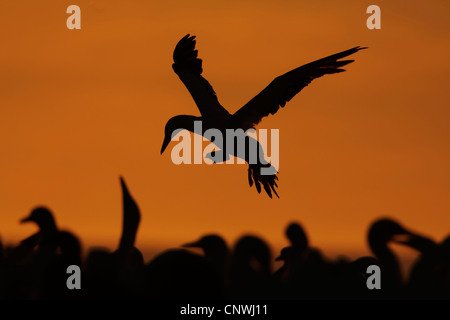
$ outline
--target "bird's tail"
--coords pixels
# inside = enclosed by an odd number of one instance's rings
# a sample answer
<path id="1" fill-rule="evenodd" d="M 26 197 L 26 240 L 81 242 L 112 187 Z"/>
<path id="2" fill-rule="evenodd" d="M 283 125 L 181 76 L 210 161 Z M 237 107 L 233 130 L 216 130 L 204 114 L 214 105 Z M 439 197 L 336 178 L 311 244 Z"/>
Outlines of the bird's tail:
<path id="1" fill-rule="evenodd" d="M 254 182 L 256 188 L 259 194 L 261 191 L 261 184 L 270 198 L 272 198 L 272 192 L 279 198 L 275 188 L 279 186 L 277 185 L 276 180 L 278 180 L 277 174 L 278 174 L 277 170 L 269 164 L 266 165 L 262 164 L 249 164 L 248 174 L 249 184 L 251 188 Z"/>

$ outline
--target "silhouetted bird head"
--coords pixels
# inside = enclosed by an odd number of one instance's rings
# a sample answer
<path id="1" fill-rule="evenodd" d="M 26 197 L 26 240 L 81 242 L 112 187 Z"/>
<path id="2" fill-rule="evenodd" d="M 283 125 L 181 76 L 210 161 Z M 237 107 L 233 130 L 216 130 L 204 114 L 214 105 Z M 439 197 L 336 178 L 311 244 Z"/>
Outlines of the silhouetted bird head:
<path id="1" fill-rule="evenodd" d="M 33 210 L 29 216 L 21 220 L 22 223 L 29 222 L 31 221 L 36 223 L 39 227 L 42 232 L 49 232 L 56 231 L 57 229 L 55 221 L 53 215 L 50 210 L 44 207 L 38 207 Z"/>
<path id="2" fill-rule="evenodd" d="M 369 244 L 372 248 L 381 245 L 386 245 L 390 241 L 406 244 L 412 238 L 413 234 L 405 229 L 398 223 L 390 219 L 381 219 L 374 222 L 371 226 L 369 230 L 368 237 Z"/>
<path id="3" fill-rule="evenodd" d="M 204 236 L 197 241 L 189 243 L 182 245 L 182 247 L 191 248 L 201 248 L 204 252 L 206 256 L 213 255 L 218 254 L 216 253 L 221 253 L 225 254 L 228 250 L 227 245 L 223 238 L 217 235 L 211 234 L 213 235 L 208 235 Z"/>
<path id="4" fill-rule="evenodd" d="M 275 261 L 283 261 L 287 262 L 293 260 L 295 254 L 294 250 L 295 251 L 294 247 L 286 247 L 281 250 L 280 254 L 281 255 L 276 258 L 275 257 Z"/>
<path id="5" fill-rule="evenodd" d="M 167 123 L 165 127 L 165 134 L 164 139 L 161 150 L 161 155 L 163 153 L 171 141 L 172 137 L 173 137 L 177 134 L 184 129 L 194 132 L 194 122 L 196 119 L 199 120 L 199 118 L 193 116 L 183 115 L 178 115 L 171 118 Z"/>
<path id="6" fill-rule="evenodd" d="M 390 219 L 381 219 L 373 223 L 370 228 L 368 237 L 369 239 L 369 244 L 374 252 L 378 249 L 385 247 L 389 241 L 408 246 L 421 252 L 425 252 L 430 250 L 434 250 L 437 246 L 434 241 L 430 239 L 407 230 L 396 222 Z"/>
<path id="7" fill-rule="evenodd" d="M 254 236 L 247 235 L 240 238 L 237 242 L 234 247 L 233 260 L 233 264 L 236 266 L 242 265 L 254 270 L 255 272 L 259 272 L 265 274 L 269 274 L 271 266 L 270 264 L 271 258 L 271 254 L 270 249 L 264 240 Z"/>
<path id="8" fill-rule="evenodd" d="M 306 234 L 304 230 L 300 224 L 294 222 L 290 224 L 286 230 L 286 235 L 290 241 L 292 246 L 305 249 L 308 245 L 308 239 Z"/>

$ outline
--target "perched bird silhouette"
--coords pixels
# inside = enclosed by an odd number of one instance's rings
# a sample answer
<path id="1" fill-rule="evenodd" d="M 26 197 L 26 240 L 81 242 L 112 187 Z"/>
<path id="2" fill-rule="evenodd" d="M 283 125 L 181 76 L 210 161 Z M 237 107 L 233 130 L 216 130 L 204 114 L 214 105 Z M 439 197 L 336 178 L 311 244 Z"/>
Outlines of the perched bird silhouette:
<path id="1" fill-rule="evenodd" d="M 200 248 L 204 251 L 205 258 L 216 270 L 218 274 L 221 278 L 225 278 L 228 272 L 231 256 L 230 251 L 225 241 L 221 236 L 214 234 L 210 234 L 202 237 L 199 240 L 182 245 L 182 247 L 189 248 Z"/>
<path id="2" fill-rule="evenodd" d="M 307 258 L 308 240 L 306 233 L 303 228 L 298 222 L 293 222 L 288 225 L 285 232 L 286 236 L 289 240 L 291 245 L 282 249 L 280 255 L 274 261 L 284 261 L 284 265 L 278 270 L 274 273 L 274 277 L 277 277 L 282 282 L 291 280 L 299 265 L 301 263 Z"/>
<path id="3" fill-rule="evenodd" d="M 135 298 L 140 298 L 144 292 L 145 265 L 143 255 L 135 246 L 136 237 L 141 219 L 141 215 L 139 207 L 129 190 L 123 177 L 120 177 L 120 182 L 122 193 L 123 212 L 122 217 L 122 231 L 117 249 L 111 253 L 107 250 L 98 248 L 90 251 L 87 261 L 87 291 L 91 294 L 90 298 L 97 296 L 102 296 L 108 298 L 122 298 L 126 299 Z"/>
<path id="4" fill-rule="evenodd" d="M 134 246 L 135 241 L 141 217 L 140 211 L 138 206 L 128 190 L 127 186 L 123 177 L 120 177 L 120 181 L 122 190 L 123 204 L 123 217 L 122 232 L 119 245 L 118 250 L 121 254 L 125 255 L 132 251 Z"/>
<path id="5" fill-rule="evenodd" d="M 232 260 L 230 286 L 228 296 L 234 299 L 246 299 L 253 298 L 260 299 L 269 298 L 273 293 L 273 282 L 271 278 L 271 252 L 269 246 L 265 241 L 258 237 L 250 235 L 245 235 L 238 240 L 234 246 Z"/>
<path id="6" fill-rule="evenodd" d="M 425 251 L 430 245 L 435 246 L 430 240 L 420 236 L 406 229 L 397 222 L 391 219 L 385 218 L 376 220 L 370 227 L 368 234 L 368 242 L 372 251 L 379 261 L 380 267 L 383 273 L 383 277 L 381 279 L 381 284 L 384 289 L 385 296 L 398 294 L 403 285 L 403 281 L 397 257 L 394 253 L 387 245 L 391 242 L 402 244 L 420 251 Z"/>
<path id="7" fill-rule="evenodd" d="M 274 114 L 313 80 L 327 74 L 339 73 L 345 71 L 342 67 L 355 60 L 338 60 L 355 53 L 360 50 L 366 48 L 358 46 L 304 65 L 288 72 L 276 78 L 263 90 L 235 113 L 231 114 L 220 104 L 215 92 L 210 84 L 202 75 L 202 60 L 198 58 L 198 52 L 195 48 L 196 42 L 195 37 L 188 34 L 177 43 L 173 54 L 174 62 L 172 67 L 192 96 L 201 114 L 201 117 L 190 115 L 178 115 L 170 119 L 166 124 L 164 141 L 161 150 L 162 154 L 175 134 L 184 129 L 195 133 L 194 121 L 202 121 L 202 135 L 216 145 L 222 151 L 214 151 L 206 156 L 215 162 L 226 161 L 230 155 L 243 159 L 249 164 L 248 175 L 250 188 L 254 183 L 259 194 L 262 186 L 271 199 L 273 193 L 278 197 L 276 190 L 277 170 L 264 159 L 264 153 L 260 144 L 247 134 L 247 130 L 252 129 L 265 117 L 270 114 Z M 226 129 L 233 129 L 237 133 L 239 128 L 241 133 L 236 134 L 238 139 L 245 142 L 245 148 L 237 148 L 237 144 L 233 143 L 233 147 L 227 148 Z M 218 129 L 222 134 L 223 139 L 214 139 L 203 134 L 209 129 Z"/>
<path id="8" fill-rule="evenodd" d="M 302 225 L 296 222 L 291 222 L 285 230 L 285 234 L 291 245 L 282 249 L 279 257 L 275 261 L 283 261 L 284 265 L 274 273 L 274 277 L 279 283 L 279 294 L 286 298 L 300 298 L 311 297 L 315 298 L 324 297 L 330 297 L 327 288 L 331 282 L 330 273 L 332 265 L 317 248 L 310 247 L 308 237 Z"/>
<path id="9" fill-rule="evenodd" d="M 39 232 L 23 240 L 21 244 L 25 244 L 31 247 L 38 245 L 37 258 L 45 257 L 47 259 L 56 254 L 57 249 L 60 244 L 60 240 L 61 234 L 68 233 L 65 231 L 60 231 L 57 226 L 52 212 L 47 207 L 38 207 L 32 210 L 29 216 L 21 220 L 21 223 L 29 222 L 33 222 L 37 224 L 39 228 Z M 65 238 L 72 237 L 77 238 L 70 234 Z"/>
<path id="10" fill-rule="evenodd" d="M 139 295 L 143 290 L 143 279 L 145 272 L 145 268 L 143 256 L 139 249 L 134 246 L 141 218 L 140 208 L 130 193 L 123 177 L 119 177 L 122 191 L 123 205 L 123 213 L 122 232 L 118 248 L 112 255 L 113 259 L 113 264 L 120 289 L 120 291 L 129 297 L 136 293 Z"/>
<path id="11" fill-rule="evenodd" d="M 24 246 L 30 248 L 37 246 L 37 251 L 33 262 L 34 266 L 33 271 L 36 290 L 36 297 L 41 298 L 46 298 L 63 297 L 66 293 L 72 296 L 76 291 L 69 292 L 64 284 L 67 277 L 66 270 L 69 265 L 81 265 L 81 245 L 77 237 L 70 232 L 59 230 L 52 213 L 47 207 L 38 207 L 32 210 L 29 216 L 21 220 L 22 223 L 27 222 L 33 222 L 37 224 L 39 228 L 39 232 L 29 237 L 23 241 L 20 246 Z"/>

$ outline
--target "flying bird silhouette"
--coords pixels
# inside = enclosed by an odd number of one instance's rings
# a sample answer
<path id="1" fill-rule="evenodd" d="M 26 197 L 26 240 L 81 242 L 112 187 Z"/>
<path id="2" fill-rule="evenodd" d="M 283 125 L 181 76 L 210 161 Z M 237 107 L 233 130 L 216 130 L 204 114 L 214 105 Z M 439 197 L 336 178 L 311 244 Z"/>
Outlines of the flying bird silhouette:
<path id="1" fill-rule="evenodd" d="M 255 183 L 257 191 L 261 193 L 261 184 L 268 195 L 272 198 L 272 192 L 278 197 L 276 190 L 277 170 L 264 159 L 264 154 L 260 144 L 248 135 L 246 131 L 255 127 L 262 119 L 270 114 L 274 114 L 313 80 L 327 74 L 339 73 L 345 71 L 342 67 L 355 60 L 338 60 L 355 53 L 366 48 L 358 46 L 304 65 L 288 72 L 274 79 L 269 85 L 234 114 L 230 114 L 219 102 L 215 92 L 211 85 L 202 75 L 202 60 L 198 58 L 198 52 L 195 48 L 196 42 L 195 37 L 188 34 L 176 44 L 173 56 L 174 61 L 172 68 L 187 88 L 201 113 L 201 117 L 189 115 L 178 115 L 168 120 L 165 129 L 165 135 L 161 151 L 161 155 L 170 142 L 174 133 L 184 129 L 195 133 L 194 128 L 194 121 L 202 121 L 202 136 L 207 129 L 218 129 L 225 138 L 226 129 L 242 129 L 245 133 L 246 146 L 244 152 L 235 147 L 227 149 L 225 140 L 221 142 L 205 137 L 212 142 L 222 151 L 219 155 L 225 160 L 231 155 L 243 159 L 249 164 L 248 175 L 250 188 Z M 250 159 L 250 147 L 253 143 L 257 146 L 256 153 L 256 163 Z M 208 156 L 216 158 L 215 150 Z M 266 173 L 261 174 L 261 168 L 267 168 Z"/>

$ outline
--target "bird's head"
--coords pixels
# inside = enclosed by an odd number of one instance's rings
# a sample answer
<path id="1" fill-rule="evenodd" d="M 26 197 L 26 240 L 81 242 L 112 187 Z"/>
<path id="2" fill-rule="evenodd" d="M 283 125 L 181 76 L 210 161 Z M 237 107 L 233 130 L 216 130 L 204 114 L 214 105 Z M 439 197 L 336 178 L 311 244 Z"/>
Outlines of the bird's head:
<path id="1" fill-rule="evenodd" d="M 414 239 L 415 235 L 403 227 L 398 223 L 390 219 L 381 219 L 374 222 L 371 226 L 369 230 L 368 236 L 369 244 L 373 247 L 379 245 L 385 245 L 391 241 L 397 243 L 408 245 Z"/>
<path id="2" fill-rule="evenodd" d="M 194 242 L 189 243 L 182 245 L 182 247 L 189 248 L 202 248 L 206 255 L 209 255 L 217 253 L 221 253 L 221 254 L 225 253 L 228 249 L 227 245 L 223 238 L 217 235 L 213 234 L 209 235 L 207 235 Z"/>
<path id="3" fill-rule="evenodd" d="M 165 127 L 165 134 L 161 150 L 161 155 L 163 153 L 171 141 L 173 137 L 174 137 L 181 131 L 185 129 L 194 132 L 194 121 L 200 119 L 197 117 L 185 115 L 178 115 L 171 118 L 167 123 Z"/>
<path id="4" fill-rule="evenodd" d="M 387 243 L 391 241 L 398 244 L 402 244 L 421 252 L 431 252 L 437 249 L 438 245 L 431 239 L 412 232 L 407 230 L 391 219 L 380 219 L 373 223 L 369 231 L 368 239 L 370 247 L 374 253 L 381 249 L 386 248 Z"/>
<path id="5" fill-rule="evenodd" d="M 303 228 L 299 223 L 294 222 L 290 224 L 289 225 L 286 230 L 286 235 L 290 241 L 292 246 L 294 246 L 298 248 L 306 249 L 308 246 L 308 239 L 306 234 Z"/>
<path id="6" fill-rule="evenodd" d="M 236 243 L 234 247 L 233 254 L 233 263 L 235 267 L 240 265 L 239 269 L 240 267 L 249 268 L 258 273 L 270 274 L 271 260 L 271 252 L 269 247 L 264 240 L 258 237 L 250 235 L 245 235 L 240 238 Z"/>
<path id="7" fill-rule="evenodd" d="M 33 209 L 30 215 L 27 217 L 21 220 L 22 223 L 29 222 L 34 222 L 39 226 L 41 230 L 46 229 L 55 229 L 56 231 L 56 224 L 53 215 L 49 209 L 45 207 L 38 207 L 34 209 Z"/>
<path id="8" fill-rule="evenodd" d="M 276 257 L 275 260 L 276 261 L 286 261 L 290 260 L 290 259 L 293 255 L 294 248 L 292 247 L 285 247 L 284 249 L 283 247 L 280 253 L 280 256 Z"/>

